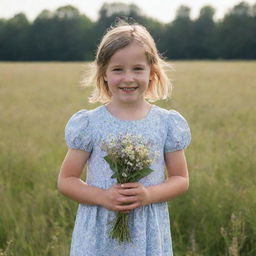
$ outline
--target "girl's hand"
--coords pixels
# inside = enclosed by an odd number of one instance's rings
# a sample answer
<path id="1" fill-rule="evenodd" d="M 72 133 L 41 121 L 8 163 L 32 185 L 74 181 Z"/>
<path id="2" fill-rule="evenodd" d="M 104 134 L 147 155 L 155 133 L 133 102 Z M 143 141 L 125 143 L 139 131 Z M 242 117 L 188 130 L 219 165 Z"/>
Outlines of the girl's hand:
<path id="1" fill-rule="evenodd" d="M 122 197 L 121 190 L 122 190 L 121 185 L 117 184 L 104 191 L 101 201 L 101 205 L 106 208 L 113 211 L 121 211 L 126 212 L 122 207 L 123 202 L 122 201 L 123 195 Z"/>
<path id="2" fill-rule="evenodd" d="M 149 198 L 150 198 L 148 189 L 142 184 L 140 183 L 127 183 L 120 185 L 118 184 L 105 191 L 102 199 L 102 203 L 101 205 L 106 208 L 113 211 L 128 212 L 136 208 L 146 205 L 150 203 Z"/>
<path id="3" fill-rule="evenodd" d="M 123 196 L 118 200 L 123 203 L 122 208 L 122 210 L 127 211 L 133 210 L 134 209 L 145 205 L 150 204 L 150 194 L 148 188 L 143 185 L 143 184 L 136 182 L 137 183 L 132 183 L 120 184 L 121 188 L 120 193 Z"/>

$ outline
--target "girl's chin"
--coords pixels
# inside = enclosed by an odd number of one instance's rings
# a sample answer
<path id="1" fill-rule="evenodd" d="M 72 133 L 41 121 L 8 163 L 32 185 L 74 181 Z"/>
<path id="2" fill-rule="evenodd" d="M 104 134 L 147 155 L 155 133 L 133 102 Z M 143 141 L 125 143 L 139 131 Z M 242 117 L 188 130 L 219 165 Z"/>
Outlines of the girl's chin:
<path id="1" fill-rule="evenodd" d="M 135 91 L 131 93 L 124 93 L 122 92 L 118 94 L 116 94 L 112 96 L 112 100 L 118 102 L 122 103 L 122 102 L 127 104 L 128 103 L 137 103 L 144 102 L 145 100 L 144 94 L 138 93 L 138 91 Z"/>
<path id="2" fill-rule="evenodd" d="M 139 103 L 144 101 L 144 97 L 123 97 L 121 98 L 117 101 L 125 103 L 134 104 Z"/>

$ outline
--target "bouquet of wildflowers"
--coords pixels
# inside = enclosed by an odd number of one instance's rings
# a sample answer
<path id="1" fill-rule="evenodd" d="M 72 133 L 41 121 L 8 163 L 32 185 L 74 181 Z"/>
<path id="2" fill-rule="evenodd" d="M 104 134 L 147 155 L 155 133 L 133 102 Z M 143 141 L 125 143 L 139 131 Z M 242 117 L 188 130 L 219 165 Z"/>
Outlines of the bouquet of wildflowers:
<path id="1" fill-rule="evenodd" d="M 113 172 L 112 178 L 116 178 L 118 184 L 134 182 L 138 182 L 142 178 L 150 174 L 153 170 L 149 168 L 152 162 L 156 158 L 157 154 L 150 152 L 151 143 L 147 142 L 143 142 L 142 136 L 138 136 L 129 134 L 120 134 L 116 137 L 111 137 L 109 141 L 104 141 L 102 144 L 102 150 L 108 154 L 104 158 L 108 163 Z M 116 218 L 115 218 L 113 227 L 110 233 L 111 238 L 116 239 L 120 242 L 130 241 L 131 239 L 128 224 L 128 213 L 118 212 Z"/>

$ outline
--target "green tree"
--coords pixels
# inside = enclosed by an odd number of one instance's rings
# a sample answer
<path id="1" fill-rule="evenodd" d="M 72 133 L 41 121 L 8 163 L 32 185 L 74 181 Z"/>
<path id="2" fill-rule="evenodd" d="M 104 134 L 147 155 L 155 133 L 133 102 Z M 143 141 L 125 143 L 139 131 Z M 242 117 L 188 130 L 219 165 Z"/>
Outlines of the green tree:
<path id="1" fill-rule="evenodd" d="M 32 58 L 38 58 L 41 60 L 61 60 L 65 61 L 70 60 L 82 60 L 91 58 L 91 51 L 93 43 L 91 39 L 93 23 L 85 15 L 81 15 L 77 9 L 72 6 L 59 7 L 54 13 L 45 10 L 37 17 L 32 26 L 31 32 L 31 36 L 34 40 L 34 52 L 32 52 Z"/>
<path id="2" fill-rule="evenodd" d="M 90 40 L 92 33 L 91 29 L 92 27 L 92 23 L 89 18 L 84 15 L 80 15 L 79 11 L 75 8 L 71 6 L 63 6 L 65 7 L 58 8 L 55 13 L 53 21 L 56 25 L 56 29 L 55 34 L 56 32 L 55 44 L 58 46 L 55 52 L 57 58 L 61 60 L 82 60 L 89 57 L 89 53 L 91 49 Z"/>
<path id="3" fill-rule="evenodd" d="M 133 4 L 128 4 L 116 2 L 117 3 L 104 3 L 100 9 L 99 12 L 99 17 L 97 22 L 95 25 L 96 30 L 95 32 L 97 33 L 96 38 L 97 43 L 99 43 L 101 39 L 107 28 L 108 28 L 113 25 L 120 19 L 122 19 L 128 22 L 133 22 L 135 21 L 143 25 L 145 24 L 145 19 L 141 12 L 140 8 Z"/>
<path id="4" fill-rule="evenodd" d="M 192 54 L 193 58 L 202 59 L 211 59 L 216 57 L 217 53 L 217 44 L 215 36 L 216 32 L 215 25 L 213 18 L 214 16 L 215 10 L 213 7 L 209 6 L 205 6 L 201 8 L 199 16 L 194 22 L 193 29 L 193 41 L 191 42 L 193 46 Z"/>
<path id="5" fill-rule="evenodd" d="M 164 34 L 164 24 L 154 19 L 143 14 L 141 10 L 137 5 L 133 4 L 128 4 L 122 3 L 116 2 L 118 3 L 106 3 L 101 6 L 99 13 L 99 18 L 95 26 L 97 33 L 97 42 L 99 43 L 101 39 L 107 28 L 116 23 L 119 19 L 123 19 L 129 23 L 138 23 L 146 27 L 150 32 L 154 38 L 159 49 L 162 51 L 166 48 L 164 48 L 165 45 L 161 39 Z"/>
<path id="6" fill-rule="evenodd" d="M 5 32 L 6 20 L 4 19 L 0 19 L 0 59 L 5 59 L 3 58 L 5 54 L 5 47 L 4 49 L 5 45 L 4 42 Z"/>
<path id="7" fill-rule="evenodd" d="M 191 53 L 192 47 L 191 43 L 193 34 L 192 35 L 193 24 L 192 20 L 190 18 L 190 8 L 186 6 L 183 5 L 178 8 L 175 19 L 172 23 L 167 24 L 166 31 L 165 42 L 166 40 L 167 57 L 171 59 L 188 59 L 192 57 Z"/>
<path id="8" fill-rule="evenodd" d="M 242 2 L 232 8 L 225 16 L 223 21 L 218 26 L 218 39 L 220 43 L 220 56 L 227 59 L 233 59 L 237 58 L 242 59 L 251 59 L 256 58 L 256 29 L 255 16 L 253 16 L 253 8 L 248 3 Z"/>
<path id="9" fill-rule="evenodd" d="M 154 39 L 158 49 L 160 53 L 161 54 L 162 54 L 164 58 L 166 54 L 166 43 L 164 39 L 166 31 L 166 27 L 165 24 L 162 23 L 157 20 L 150 17 L 145 16 L 143 20 L 143 23 L 140 24 L 142 24 L 146 27 L 151 34 Z"/>
<path id="10" fill-rule="evenodd" d="M 215 23 L 213 19 L 215 11 L 211 6 L 205 6 L 201 8 L 199 16 L 195 20 L 191 20 L 190 15 L 190 8 L 183 5 L 178 8 L 174 21 L 166 24 L 161 23 L 157 20 L 145 15 L 139 7 L 134 4 L 117 3 L 104 3 L 100 9 L 98 21 L 93 22 L 85 15 L 80 13 L 78 9 L 70 5 L 61 7 L 53 12 L 44 9 L 37 17 L 31 25 L 23 13 L 19 13 L 9 20 L 0 19 L 0 60 L 7 60 L 93 60 L 97 46 L 106 30 L 109 26 L 114 25 L 118 18 L 124 19 L 130 23 L 137 22 L 145 26 L 153 36 L 160 52 L 165 56 L 171 59 L 210 59 L 214 58 L 235 59 L 256 59 L 256 4 L 250 6 L 247 2 L 242 2 L 236 5 L 225 15 L 223 19 Z"/>
<path id="11" fill-rule="evenodd" d="M 55 36 L 55 24 L 52 22 L 53 18 L 53 13 L 47 10 L 43 10 L 36 18 L 33 23 L 30 30 L 30 43 L 29 41 L 30 49 L 30 60 L 48 60 L 52 59 L 52 57 L 54 50 L 57 45 L 54 48 Z"/>
<path id="12" fill-rule="evenodd" d="M 0 56 L 2 60 L 26 60 L 28 56 L 27 41 L 28 43 L 28 33 L 30 24 L 29 23 L 24 13 L 20 13 L 18 14 L 17 14 L 12 18 L 6 21 L 7 22 L 2 21 L 0 24 L 0 32 L 1 36 L 0 45 Z"/>

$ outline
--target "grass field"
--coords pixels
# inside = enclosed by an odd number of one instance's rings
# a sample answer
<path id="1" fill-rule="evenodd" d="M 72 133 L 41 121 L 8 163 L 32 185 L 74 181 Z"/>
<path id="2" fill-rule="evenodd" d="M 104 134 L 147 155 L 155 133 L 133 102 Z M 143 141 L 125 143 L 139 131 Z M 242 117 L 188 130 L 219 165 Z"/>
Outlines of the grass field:
<path id="1" fill-rule="evenodd" d="M 169 74 L 174 81 L 174 88 L 171 100 L 155 102 L 160 106 L 169 109 L 174 108 L 183 114 L 189 122 L 192 133 L 192 143 L 186 152 L 190 174 L 190 188 L 188 193 L 170 202 L 172 236 L 175 256 L 256 256 L 256 159 L 255 155 L 256 147 L 255 127 L 256 123 L 256 78 L 255 74 L 256 62 L 174 62 L 175 71 Z M 96 105 L 88 104 L 87 99 L 90 89 L 79 89 L 79 83 L 85 67 L 84 63 L 2 63 L 0 65 L 0 138 L 0 256 L 68 256 L 70 242 L 77 204 L 61 196 L 56 189 L 56 182 L 59 169 L 66 152 L 64 137 L 64 127 L 71 114 L 82 108 L 93 109 Z"/>

